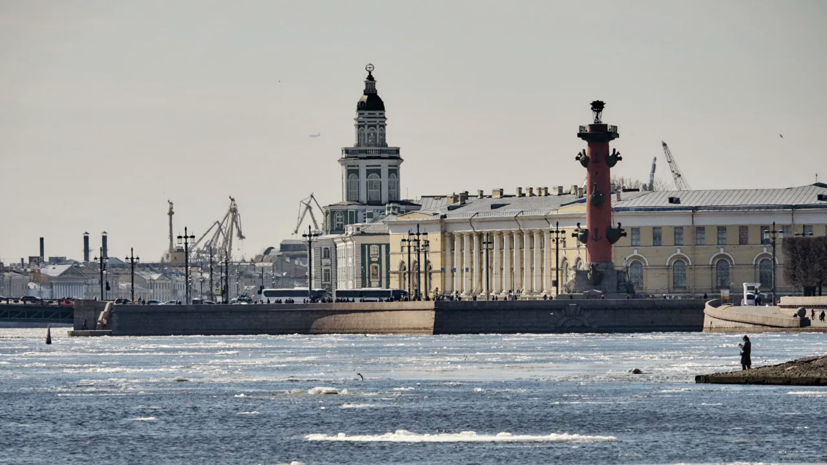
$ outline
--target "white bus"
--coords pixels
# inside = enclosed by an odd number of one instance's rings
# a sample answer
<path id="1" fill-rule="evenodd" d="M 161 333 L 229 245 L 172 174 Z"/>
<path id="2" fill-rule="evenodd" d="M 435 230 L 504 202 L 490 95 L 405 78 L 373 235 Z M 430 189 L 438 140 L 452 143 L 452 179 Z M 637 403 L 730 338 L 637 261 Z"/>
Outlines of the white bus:
<path id="1" fill-rule="evenodd" d="M 313 301 L 319 301 L 327 292 L 323 289 L 314 289 L 309 292 L 307 288 L 283 288 L 281 289 L 264 289 L 260 294 L 256 300 L 265 303 L 269 302 L 274 303 L 278 302 L 283 303 L 287 303 L 290 301 L 297 304 Z"/>
<path id="2" fill-rule="evenodd" d="M 355 302 L 375 302 L 392 300 L 397 301 L 402 300 L 407 294 L 406 290 L 394 289 L 370 288 L 364 288 L 360 289 L 338 289 L 334 291 L 334 300 L 351 300 Z"/>

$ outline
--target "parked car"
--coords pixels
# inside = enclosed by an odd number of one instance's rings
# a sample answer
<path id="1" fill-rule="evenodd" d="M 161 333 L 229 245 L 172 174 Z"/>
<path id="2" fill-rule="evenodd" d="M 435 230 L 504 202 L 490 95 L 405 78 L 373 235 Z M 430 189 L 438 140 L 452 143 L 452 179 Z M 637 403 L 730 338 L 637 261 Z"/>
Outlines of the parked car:
<path id="1" fill-rule="evenodd" d="M 24 296 L 19 300 L 23 303 L 30 303 L 34 304 L 42 302 L 40 301 L 42 300 L 38 298 L 33 296 Z"/>
<path id="2" fill-rule="evenodd" d="M 159 305 L 177 305 L 178 303 L 178 301 L 172 300 L 168 301 L 167 301 Z"/>
<path id="3" fill-rule="evenodd" d="M 61 300 L 60 300 L 58 304 L 61 306 L 74 306 L 74 299 L 72 298 L 66 298 Z"/>
<path id="4" fill-rule="evenodd" d="M 216 302 L 215 302 L 211 300 L 206 300 L 205 299 L 204 304 L 211 305 L 216 305 Z"/>
<path id="5" fill-rule="evenodd" d="M 161 303 L 159 301 L 155 300 L 149 300 L 148 302 L 147 300 L 147 305 L 160 305 Z"/>
<path id="6" fill-rule="evenodd" d="M 114 301 L 115 304 L 122 305 L 131 303 L 131 301 L 125 298 L 119 298 Z"/>

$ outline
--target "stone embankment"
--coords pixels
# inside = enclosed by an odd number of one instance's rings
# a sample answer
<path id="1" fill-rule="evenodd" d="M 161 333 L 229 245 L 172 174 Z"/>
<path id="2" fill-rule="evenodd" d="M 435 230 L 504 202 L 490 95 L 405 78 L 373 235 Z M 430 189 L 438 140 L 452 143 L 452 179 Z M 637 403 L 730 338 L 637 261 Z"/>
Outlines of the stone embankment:
<path id="1" fill-rule="evenodd" d="M 786 306 L 783 297 L 781 306 L 742 306 L 723 304 L 718 300 L 707 301 L 704 310 L 703 332 L 731 332 L 735 333 L 750 332 L 827 332 L 827 323 L 811 317 L 820 311 L 814 307 L 810 310 L 806 307 L 796 307 Z"/>
<path id="2" fill-rule="evenodd" d="M 696 383 L 729 384 L 754 384 L 777 385 L 816 385 L 827 386 L 827 356 L 813 356 L 775 365 L 746 370 L 724 373 L 719 373 L 707 375 L 698 375 L 695 379 Z"/>

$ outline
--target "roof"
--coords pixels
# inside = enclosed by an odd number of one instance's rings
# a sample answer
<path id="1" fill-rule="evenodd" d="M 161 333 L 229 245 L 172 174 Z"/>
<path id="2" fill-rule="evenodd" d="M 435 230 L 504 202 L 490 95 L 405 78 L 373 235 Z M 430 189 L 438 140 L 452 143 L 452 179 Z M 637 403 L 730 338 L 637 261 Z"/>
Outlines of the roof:
<path id="1" fill-rule="evenodd" d="M 384 103 L 378 94 L 373 93 L 369 94 L 363 95 L 360 99 L 357 104 L 357 111 L 385 111 Z"/>
<path id="2" fill-rule="evenodd" d="M 444 216 L 448 219 L 454 218 L 487 217 L 514 216 L 518 214 L 522 216 L 542 216 L 556 213 L 561 208 L 569 205 L 585 203 L 586 198 L 568 194 L 563 195 L 531 196 L 526 197 L 506 196 L 500 198 L 490 197 L 469 197 L 464 204 L 459 204 L 445 205 L 430 211 Z M 647 194 L 644 192 L 625 192 L 621 194 L 627 198 Z M 427 213 L 424 207 L 419 212 Z"/>
<path id="3" fill-rule="evenodd" d="M 827 208 L 827 200 L 819 200 L 819 194 L 827 196 L 827 185 L 820 183 L 805 186 L 776 189 L 732 189 L 677 191 L 661 191 L 647 192 L 643 195 L 624 198 L 624 201 L 613 203 L 613 211 L 631 211 L 653 209 L 661 210 L 666 209 L 680 210 L 689 209 L 766 209 L 789 208 Z"/>
<path id="4" fill-rule="evenodd" d="M 61 275 L 74 265 L 50 265 L 40 269 L 41 274 L 52 277 L 56 277 Z"/>

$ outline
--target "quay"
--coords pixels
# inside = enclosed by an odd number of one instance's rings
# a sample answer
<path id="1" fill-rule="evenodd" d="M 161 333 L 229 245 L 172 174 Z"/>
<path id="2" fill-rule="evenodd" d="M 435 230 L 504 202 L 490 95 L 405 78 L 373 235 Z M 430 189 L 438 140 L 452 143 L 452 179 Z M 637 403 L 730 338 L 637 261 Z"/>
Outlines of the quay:
<path id="1" fill-rule="evenodd" d="M 712 300 L 706 303 L 704 310 L 704 319 L 703 332 L 731 332 L 735 333 L 748 332 L 827 332 L 827 321 L 820 321 L 818 316 L 820 312 L 827 309 L 827 297 L 788 297 L 781 297 L 779 306 L 740 306 L 721 304 L 720 300 Z"/>
<path id="2" fill-rule="evenodd" d="M 299 304 L 220 305 L 116 305 L 106 302 L 83 300 L 76 301 L 72 336 L 107 334 L 119 336 L 298 334 L 451 334 L 512 333 L 582 333 L 702 331 L 705 305 L 702 300 L 610 299 L 561 299 L 544 301 L 441 301 Z M 98 331 L 83 331 L 84 320 L 88 329 Z"/>

